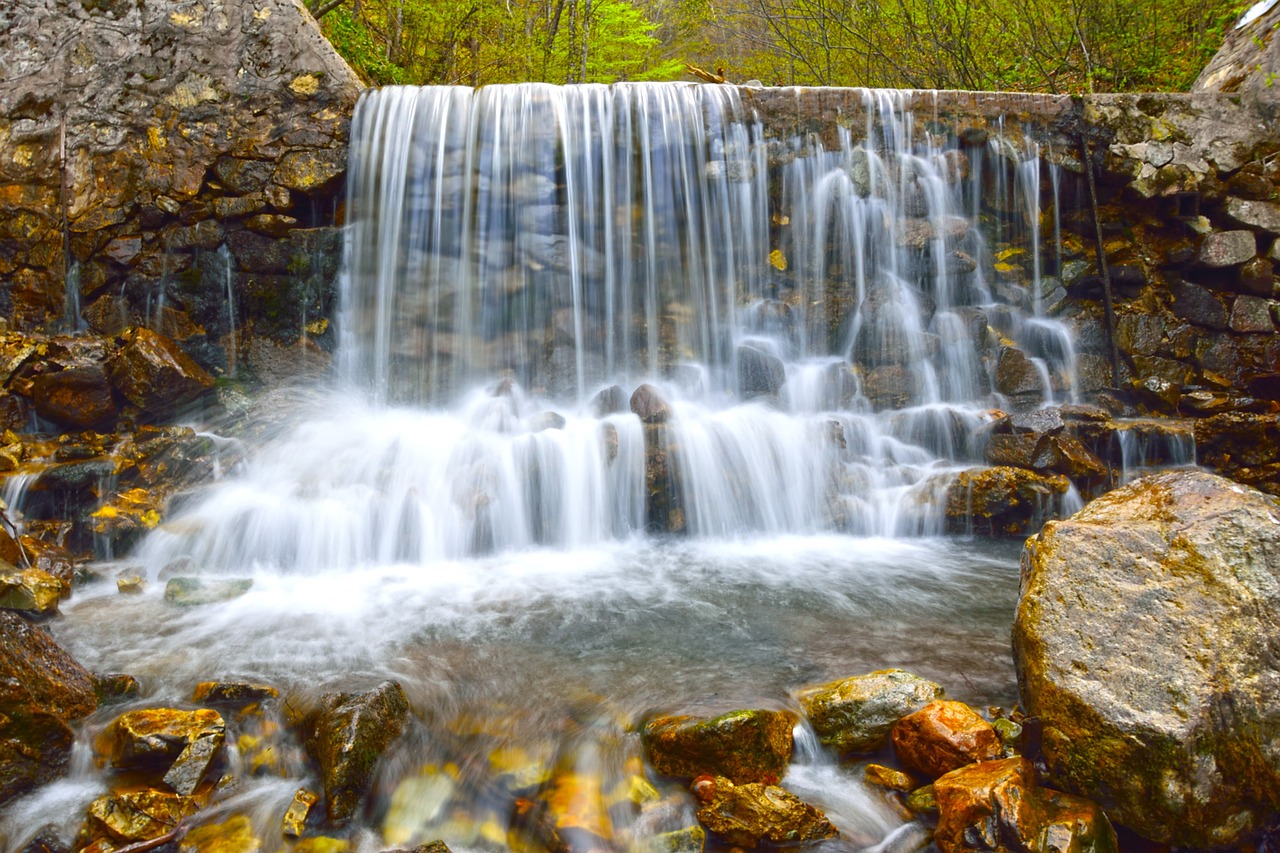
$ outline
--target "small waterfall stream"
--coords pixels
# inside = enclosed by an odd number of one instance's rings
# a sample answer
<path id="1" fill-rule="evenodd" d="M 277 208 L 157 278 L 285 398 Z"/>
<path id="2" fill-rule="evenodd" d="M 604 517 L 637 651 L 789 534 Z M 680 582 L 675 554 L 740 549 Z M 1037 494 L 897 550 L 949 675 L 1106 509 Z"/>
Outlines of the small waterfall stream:
<path id="1" fill-rule="evenodd" d="M 909 668 L 977 704 L 1015 701 L 1007 628 L 1016 595 L 1016 545 L 941 538 L 946 487 L 957 471 L 983 463 L 982 429 L 992 412 L 1076 398 L 1071 334 L 1040 309 L 1041 176 L 1048 168 L 1033 145 L 926 132 L 927 94 L 865 91 L 863 121 L 840 127 L 836 142 L 767 136 L 745 90 L 714 86 L 624 84 L 605 86 L 392 87 L 366 93 L 353 120 L 337 380 L 285 411 L 267 402 L 249 460 L 181 508 L 119 567 L 145 569 L 146 593 L 122 597 L 106 584 L 76 592 L 54 630 L 89 668 L 134 673 L 145 686 L 140 705 L 185 704 L 199 679 L 262 679 L 305 706 L 325 690 L 365 688 L 386 677 L 401 681 L 422 718 L 379 773 L 378 794 L 352 830 L 359 850 L 445 838 L 455 851 L 504 850 L 514 818 L 492 802 L 507 772 L 494 757 L 517 749 L 545 768 L 583 768 L 609 790 L 621 782 L 626 731 L 653 709 L 789 706 L 797 686 L 891 666 Z M 926 836 L 848 767 L 812 753 L 791 784 L 826 807 L 846 835 L 839 849 L 920 849 Z M 248 593 L 220 604 L 178 609 L 163 600 L 166 579 L 194 571 L 252 578 Z M 13 814 L 51 814 L 69 835 L 100 786 L 86 778 L 38 791 Z M 234 797 L 268 838 L 295 787 L 269 775 L 244 780 Z M 1001 395 L 995 365 L 1009 349 L 1025 355 L 1033 378 Z M 618 809 L 616 849 L 663 830 Z M 298 785 L 319 785 L 296 757 L 279 771 Z M 1000 264 L 1022 263 L 1030 284 L 999 278 Z M 122 709 L 92 718 L 87 738 Z"/>

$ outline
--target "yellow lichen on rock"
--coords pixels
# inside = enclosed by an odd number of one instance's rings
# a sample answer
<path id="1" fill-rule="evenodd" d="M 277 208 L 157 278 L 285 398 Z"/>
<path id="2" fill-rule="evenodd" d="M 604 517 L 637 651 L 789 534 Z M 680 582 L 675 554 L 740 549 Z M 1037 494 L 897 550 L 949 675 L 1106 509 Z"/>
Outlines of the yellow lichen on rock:
<path id="1" fill-rule="evenodd" d="M 309 97 L 317 93 L 319 89 L 319 79 L 318 75 L 309 73 L 297 76 L 290 82 L 289 87 L 296 95 Z"/>

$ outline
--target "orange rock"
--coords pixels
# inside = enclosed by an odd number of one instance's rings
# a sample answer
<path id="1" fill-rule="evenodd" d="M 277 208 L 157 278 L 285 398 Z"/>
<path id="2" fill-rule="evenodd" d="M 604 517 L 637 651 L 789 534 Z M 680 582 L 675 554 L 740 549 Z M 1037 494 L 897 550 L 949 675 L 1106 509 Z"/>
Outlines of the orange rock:
<path id="1" fill-rule="evenodd" d="M 1034 768 L 1027 759 L 1014 758 L 976 763 L 947 773 L 934 782 L 933 789 L 939 811 L 935 842 L 943 853 L 980 849 L 995 853 L 1060 850 L 1075 853 L 1115 853 L 1117 841 L 1111 825 L 1097 805 L 1082 798 L 1037 786 Z"/>
<path id="2" fill-rule="evenodd" d="M 964 703 L 944 700 L 930 703 L 918 711 L 899 720 L 892 732 L 894 747 L 901 761 L 910 768 L 930 777 L 936 777 L 975 762 L 1000 758 L 1003 754 L 1000 738 L 991 725 Z"/>
<path id="3" fill-rule="evenodd" d="M 169 339 L 145 328 L 135 328 L 123 333 L 124 345 L 110 362 L 109 373 L 113 386 L 130 402 L 151 416 L 168 416 L 178 406 L 193 399 L 213 386 L 214 379 Z"/>

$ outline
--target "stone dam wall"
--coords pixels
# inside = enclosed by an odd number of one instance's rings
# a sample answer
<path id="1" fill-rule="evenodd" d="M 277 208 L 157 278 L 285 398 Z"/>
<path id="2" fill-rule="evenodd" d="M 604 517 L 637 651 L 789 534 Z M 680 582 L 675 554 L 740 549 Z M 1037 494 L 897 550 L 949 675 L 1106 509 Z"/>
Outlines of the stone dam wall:
<path id="1" fill-rule="evenodd" d="M 206 372 L 266 384 L 324 366 L 335 341 L 332 328 L 348 126 L 362 84 L 322 38 L 309 14 L 294 0 L 182 0 L 175 2 L 16 0 L 0 14 L 0 268 L 0 318 L 12 332 L 58 334 L 91 331 L 120 345 L 126 329 L 144 325 L 172 340 Z M 1280 336 L 1280 290 L 1274 267 L 1280 260 L 1280 144 L 1277 100 L 1246 91 L 1076 97 L 954 92 L 909 92 L 917 133 L 945 130 L 972 144 L 1007 138 L 1011 168 L 1026 137 L 1060 170 L 1061 263 L 1047 269 L 1038 296 L 1076 327 L 1083 391 L 1114 414 L 1189 417 L 1204 461 L 1247 482 L 1280 489 Z M 861 89 L 742 89 L 742 99 L 777 140 L 808 133 L 833 141 L 840 128 L 866 124 Z M 1115 300 L 1116 374 L 1113 378 L 1094 218 L 1082 177 L 1087 156 L 1097 172 L 1101 244 Z M 1000 299 L 1030 300 L 1029 269 L 1016 261 L 995 272 Z M 6 427 L 29 422 L 29 403 L 10 369 L 4 373 Z M 1049 207 L 1054 191 L 1045 169 L 1041 200 Z"/>

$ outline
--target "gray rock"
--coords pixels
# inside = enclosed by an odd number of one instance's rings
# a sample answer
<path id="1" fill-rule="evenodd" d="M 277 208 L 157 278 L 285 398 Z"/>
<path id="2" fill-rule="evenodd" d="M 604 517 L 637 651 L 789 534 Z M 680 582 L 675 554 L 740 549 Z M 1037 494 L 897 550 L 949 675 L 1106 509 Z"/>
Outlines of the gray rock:
<path id="1" fill-rule="evenodd" d="M 1200 246 L 1197 257 L 1198 264 L 1207 268 L 1216 269 L 1240 265 L 1254 257 L 1256 253 L 1256 240 L 1252 231 L 1240 230 L 1214 232 L 1206 236 Z"/>
<path id="2" fill-rule="evenodd" d="M 1227 326 L 1227 312 L 1222 303 L 1207 289 L 1189 282 L 1171 282 L 1169 289 L 1173 297 L 1172 310 L 1178 316 L 1198 326 L 1214 330 L 1225 330 Z"/>
<path id="3" fill-rule="evenodd" d="M 319 764 L 325 790 L 327 816 L 330 822 L 341 825 L 353 817 L 372 783 L 374 767 L 387 747 L 405 730 L 409 715 L 409 704 L 401 686 L 392 680 L 361 694 L 341 693 L 326 694 L 314 723 L 314 736 L 307 745 Z"/>
<path id="4" fill-rule="evenodd" d="M 842 754 L 872 752 L 884 746 L 894 723 L 944 695 L 943 687 L 903 670 L 890 669 L 803 688 L 797 692 L 797 699 L 820 741 L 826 746 Z"/>
<path id="5" fill-rule="evenodd" d="M 746 400 L 764 396 L 775 397 L 786 379 L 784 365 L 777 356 L 752 343 L 744 343 L 737 348 L 739 394 Z"/>
<path id="6" fill-rule="evenodd" d="M 1275 235 L 1280 234 L 1280 204 L 1266 201 L 1241 199 L 1230 197 L 1226 200 L 1225 212 L 1228 217 L 1241 226 Z"/>
<path id="7" fill-rule="evenodd" d="M 1178 471 L 1147 478 L 1098 498 L 1068 521 L 1050 522 L 1026 546 L 1013 646 L 1023 704 L 1028 714 L 1040 718 L 1050 784 L 1096 800 L 1116 820 L 1155 841 L 1198 847 L 1230 846 L 1274 815 L 1280 804 L 1280 674 L 1275 664 L 1280 632 L 1280 501 L 1216 476 L 1194 471 Z"/>
<path id="8" fill-rule="evenodd" d="M 1243 333 L 1270 333 L 1275 331 L 1275 327 L 1272 321 L 1272 303 L 1267 300 L 1252 296 L 1240 296 L 1235 301 L 1232 308 L 1229 324 L 1231 331 Z"/>
<path id="9" fill-rule="evenodd" d="M 1238 272 L 1237 281 L 1237 290 L 1242 293 L 1264 297 L 1272 297 L 1275 287 L 1274 262 L 1266 258 L 1254 258 L 1241 266 Z"/>
<path id="10" fill-rule="evenodd" d="M 187 577 L 174 577 L 167 582 L 164 595 L 166 601 L 177 606 L 197 606 L 227 601 L 246 594 L 253 585 L 253 579 L 224 579 L 218 580 Z"/>

